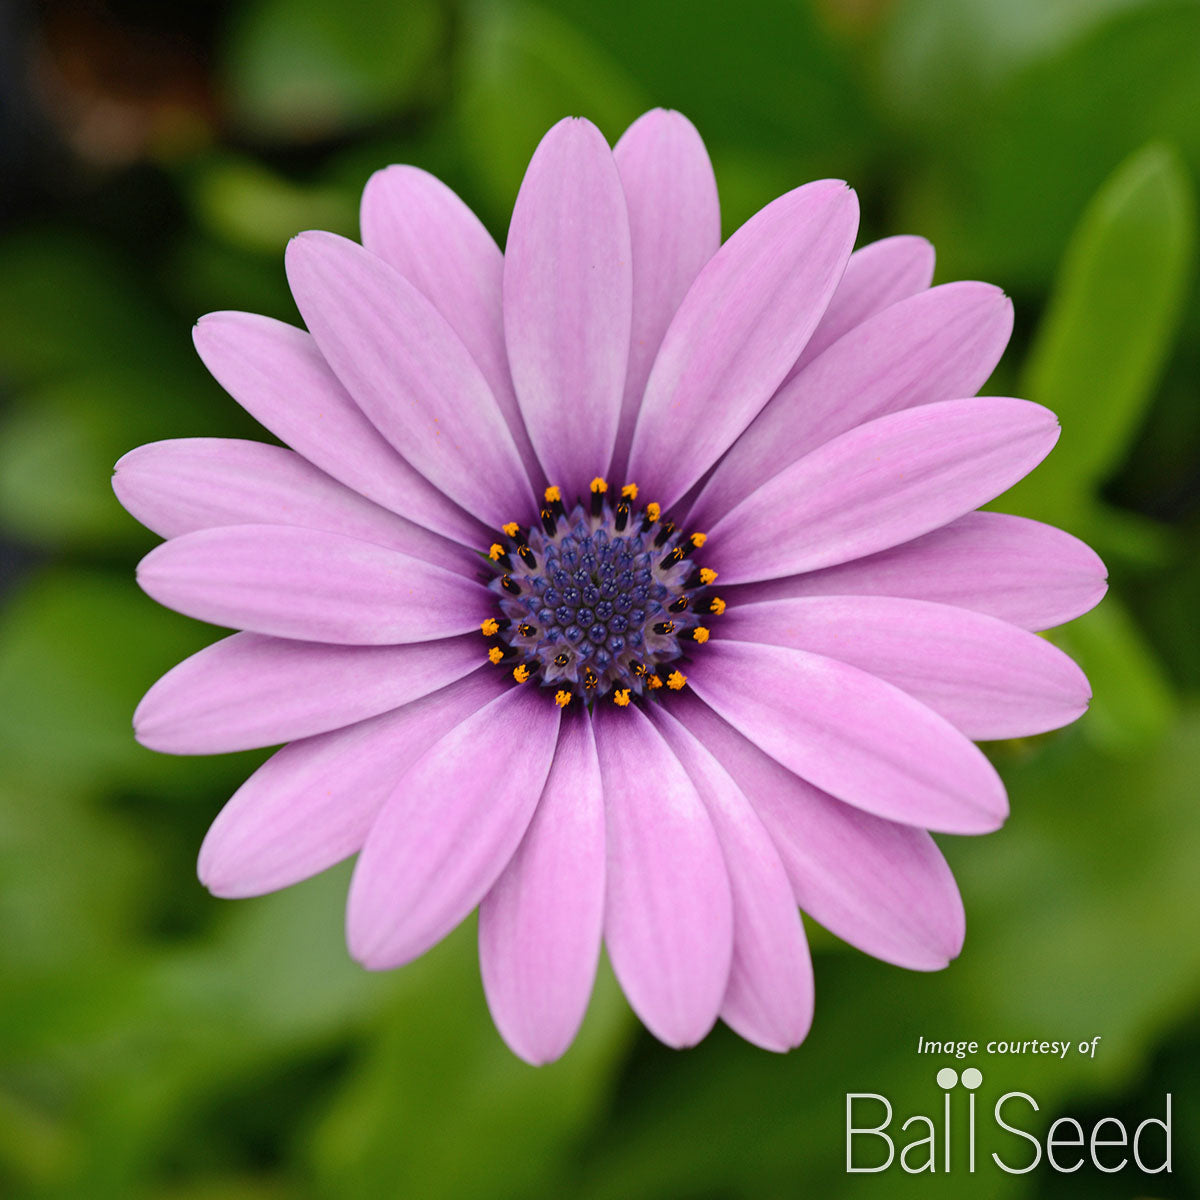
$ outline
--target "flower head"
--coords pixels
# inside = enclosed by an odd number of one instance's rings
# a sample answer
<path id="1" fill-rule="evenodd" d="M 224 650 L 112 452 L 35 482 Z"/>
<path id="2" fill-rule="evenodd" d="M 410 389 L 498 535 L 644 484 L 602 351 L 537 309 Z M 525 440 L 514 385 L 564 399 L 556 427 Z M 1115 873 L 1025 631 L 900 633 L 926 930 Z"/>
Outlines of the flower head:
<path id="1" fill-rule="evenodd" d="M 542 1063 L 567 1049 L 585 1011 L 603 938 L 629 1002 L 655 1035 L 674 1046 L 697 1042 L 719 1016 L 749 1040 L 778 1051 L 801 1042 L 812 1018 L 813 976 L 798 908 L 865 952 L 913 969 L 940 968 L 961 948 L 964 914 L 951 874 L 928 832 L 985 833 L 1006 817 L 1005 789 L 973 740 L 1028 736 L 1073 721 L 1090 697 L 1084 676 L 1037 632 L 1087 611 L 1106 587 L 1099 559 L 1065 532 L 979 508 L 1027 474 L 1055 444 L 1054 415 L 1021 399 L 976 397 L 1011 333 L 1011 305 L 998 289 L 975 282 L 931 287 L 932 251 L 922 239 L 896 236 L 853 251 L 856 196 L 840 181 L 809 183 L 770 203 L 721 246 L 715 178 L 696 130 L 676 112 L 643 115 L 613 149 L 587 120 L 563 120 L 538 146 L 517 199 L 504 254 L 450 189 L 418 169 L 392 166 L 372 177 L 362 199 L 362 245 L 325 233 L 300 234 L 287 249 L 287 276 L 308 331 L 249 314 L 212 313 L 194 331 L 200 357 L 230 394 L 291 449 L 241 440 L 191 439 L 143 446 L 120 461 L 113 485 L 128 510 L 167 540 L 140 564 L 139 582 L 159 602 L 238 632 L 178 665 L 152 688 L 134 716 L 139 739 L 169 753 L 211 753 L 287 743 L 244 783 L 215 821 L 200 852 L 200 877 L 219 896 L 245 896 L 281 888 L 357 853 L 346 922 L 351 953 L 369 968 L 395 967 L 421 954 L 478 907 L 482 978 L 497 1026 L 518 1055 Z"/>

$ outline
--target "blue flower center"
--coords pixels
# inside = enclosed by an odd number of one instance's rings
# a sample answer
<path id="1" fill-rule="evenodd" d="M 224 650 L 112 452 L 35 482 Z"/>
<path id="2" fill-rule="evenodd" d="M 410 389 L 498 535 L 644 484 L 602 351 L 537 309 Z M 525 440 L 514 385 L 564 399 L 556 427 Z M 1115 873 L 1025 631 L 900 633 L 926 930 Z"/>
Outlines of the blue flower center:
<path id="1" fill-rule="evenodd" d="M 621 707 L 661 689 L 678 690 L 684 686 L 687 653 L 709 639 L 708 618 L 724 610 L 724 602 L 708 594 L 716 572 L 697 566 L 691 556 L 706 542 L 703 533 L 683 534 L 652 504 L 636 508 L 637 487 L 629 484 L 612 500 L 606 482 L 597 478 L 591 485 L 590 503 L 566 511 L 557 488 L 548 488 L 539 523 L 526 530 L 515 524 L 504 526 L 503 540 L 493 544 L 487 556 L 496 573 L 488 585 L 497 594 L 498 616 L 483 623 L 483 633 L 496 639 L 488 654 L 491 661 L 511 672 L 516 683 L 533 683 L 554 691 L 555 701 L 564 708 L 574 697 L 589 705 L 606 696 Z"/>

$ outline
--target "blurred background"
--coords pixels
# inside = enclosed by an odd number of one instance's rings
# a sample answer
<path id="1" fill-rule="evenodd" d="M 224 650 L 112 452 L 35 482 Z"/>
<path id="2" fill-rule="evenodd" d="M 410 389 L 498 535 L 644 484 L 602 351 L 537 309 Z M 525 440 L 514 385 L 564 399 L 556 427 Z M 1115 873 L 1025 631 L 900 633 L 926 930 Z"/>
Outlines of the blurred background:
<path id="1" fill-rule="evenodd" d="M 1200 143 L 1200 4 L 1156 0 L 503 0 L 3 0 L 0 28 L 0 1196 L 262 1200 L 338 1197 L 738 1197 L 955 1195 L 1054 1197 L 1200 1197 L 1200 310 L 1194 266 Z M 212 900 L 195 880 L 194 859 L 208 821 L 263 754 L 175 760 L 139 748 L 129 718 L 144 689 L 216 632 L 156 607 L 134 587 L 133 564 L 156 540 L 120 511 L 109 490 L 112 463 L 136 444 L 173 435 L 262 436 L 193 357 L 189 327 L 206 310 L 238 307 L 298 320 L 283 281 L 282 249 L 292 233 L 315 226 L 357 236 L 357 194 L 374 168 L 415 162 L 449 181 L 502 239 L 521 172 L 541 133 L 565 113 L 590 116 L 613 141 L 638 113 L 657 104 L 682 109 L 706 137 L 721 187 L 726 234 L 778 193 L 817 176 L 851 180 L 864 204 L 863 238 L 919 232 L 938 246 L 938 281 L 976 277 L 1002 285 L 1016 301 L 1017 333 L 989 392 L 1027 396 L 1057 410 L 1065 432 L 1050 462 L 999 506 L 1057 523 L 1090 540 L 1110 564 L 1113 591 L 1100 609 L 1057 635 L 1093 678 L 1094 709 L 1065 732 L 989 747 L 1013 797 L 1008 827 L 987 839 L 941 839 L 966 897 L 969 936 L 962 958 L 938 975 L 916 975 L 866 959 L 812 926 L 819 1002 L 808 1043 L 780 1059 L 719 1030 L 693 1052 L 669 1052 L 636 1025 L 605 966 L 581 1038 L 560 1064 L 534 1071 L 510 1055 L 486 1016 L 470 924 L 404 971 L 370 976 L 349 962 L 341 937 L 346 868 L 275 896 L 233 904 Z M 1011 1088 L 1037 1096 L 1043 1118 L 1162 1115 L 1164 1092 L 1175 1095 L 1172 1175 L 1097 1174 L 845 1175 L 842 1133 L 846 1091 L 884 1092 L 902 1114 L 939 1111 L 933 1061 L 915 1056 L 916 1039 L 1084 1039 L 1102 1036 L 1096 1059 L 981 1059 L 984 1102 Z"/>

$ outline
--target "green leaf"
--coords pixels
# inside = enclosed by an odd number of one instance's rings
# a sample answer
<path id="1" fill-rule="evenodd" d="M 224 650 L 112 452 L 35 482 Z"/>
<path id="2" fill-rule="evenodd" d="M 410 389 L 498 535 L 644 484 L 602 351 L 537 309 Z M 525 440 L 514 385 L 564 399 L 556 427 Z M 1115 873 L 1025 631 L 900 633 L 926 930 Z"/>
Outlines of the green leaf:
<path id="1" fill-rule="evenodd" d="M 15 1003 L 18 975 L 40 980 L 50 971 L 79 972 L 85 965 L 96 966 L 113 954 L 141 920 L 140 907 L 151 872 L 148 849 L 130 823 L 105 810 L 87 795 L 67 792 L 55 776 L 21 777 L 6 759 L 6 778 L 0 786 L 0 925 L 4 930 L 5 970 L 13 972 L 7 979 L 6 998 Z M 0 1041 L 22 1041 L 33 1033 L 27 1024 L 17 1029 L 0 1019 Z"/>
<path id="2" fill-rule="evenodd" d="M 446 35 L 448 12 L 434 0 L 342 0 L 334 5 L 321 0 L 256 0 L 234 8 L 235 21 L 225 59 L 228 100 L 240 125 L 255 135 L 300 142 L 322 138 L 385 116 L 423 99 L 424 93 L 440 86 L 439 58 Z"/>
<path id="3" fill-rule="evenodd" d="M 1076 659 L 1087 675 L 1094 691 L 1092 705 L 1081 725 L 1090 739 L 1109 753 L 1124 754 L 1142 750 L 1159 742 L 1175 710 L 1172 690 L 1155 653 L 1116 595 L 1109 594 L 1096 609 L 1053 633 L 1053 640 Z"/>
<path id="4" fill-rule="evenodd" d="M 179 433 L 188 418 L 188 402 L 207 392 L 200 367 L 174 374 L 166 364 L 159 374 L 105 367 L 53 381 L 20 398 L 0 420 L 0 528 L 29 542 L 92 552 L 103 546 L 149 548 L 152 538 L 120 507 L 111 488 L 112 468 L 119 457 L 135 445 Z"/>
<path id="5" fill-rule="evenodd" d="M 1124 163 L 1088 206 L 1066 252 L 1051 301 L 1028 360 L 1020 393 L 1056 411 L 1064 432 L 1049 462 L 1004 498 L 1020 512 L 1043 519 L 1068 521 L 1120 462 L 1149 405 L 1177 328 L 1184 289 L 1192 273 L 1195 238 L 1195 197 L 1177 157 L 1163 146 L 1150 145 Z"/>
<path id="6" fill-rule="evenodd" d="M 188 350 L 186 335 L 179 336 L 166 316 L 130 276 L 128 263 L 88 236 L 62 229 L 40 229 L 10 236 L 0 242 L 0 371 L 22 382 L 87 372 L 117 362 L 151 359 L 181 361 Z"/>
<path id="7" fill-rule="evenodd" d="M 1200 912 L 1195 903 L 1195 862 L 1200 850 L 1200 807 L 1195 804 L 1194 782 L 1200 772 L 1200 711 L 1192 706 L 1173 716 L 1158 743 L 1137 753 L 1095 753 L 1083 727 L 1044 739 L 1045 747 L 1004 770 L 1014 811 L 1004 829 L 993 838 L 955 842 L 951 858 L 977 911 L 973 930 L 986 943 L 965 953 L 962 972 L 950 978 L 966 989 L 991 1020 L 1062 1021 L 1088 1016 L 1113 1044 L 1096 1066 L 1110 1077 L 1138 1068 L 1138 1048 L 1149 1032 L 1181 1016 L 1186 994 L 1200 985 Z M 1064 975 L 1087 981 L 1086 995 L 1075 995 Z M 990 986 L 996 980 L 1008 981 L 1010 992 Z M 1093 614 L 1120 612 L 1105 604 Z M 1040 979 L 1046 986 L 1021 988 Z"/>
<path id="8" fill-rule="evenodd" d="M 173 296 L 180 310 L 194 316 L 233 308 L 275 317 L 293 324 L 301 323 L 293 300 L 288 289 L 283 268 L 283 255 L 287 238 L 275 245 L 275 254 L 269 256 L 259 251 L 248 251 L 225 240 L 193 230 L 172 249 L 167 265 Z M 243 435 L 262 439 L 262 428 L 255 426 Z M 209 389 L 209 400 L 222 394 L 214 382 Z M 227 408 L 232 409 L 236 406 L 230 400 Z M 300 231 L 294 228 L 288 237 Z"/>
<path id="9" fill-rule="evenodd" d="M 1117 12 L 1147 4 L 1151 0 L 1059 0 L 1051 5 L 1042 0 L 1009 0 L 1001 5 L 992 0 L 900 0 L 890 14 L 881 53 L 880 70 L 892 113 L 929 131 L 952 129 L 969 119 L 981 93 L 989 92 L 1021 66 L 1057 52 Z"/>
<path id="10" fill-rule="evenodd" d="M 251 160 L 230 158 L 209 162 L 192 183 L 192 197 L 201 226 L 235 247 L 280 258 L 288 240 L 302 230 L 321 229 L 356 238 L 358 231 L 358 196 L 348 190 L 326 185 L 304 186 L 290 181 Z"/>
<path id="11" fill-rule="evenodd" d="M 162 609 L 139 592 L 132 577 L 96 571 L 62 569 L 44 572 L 10 600 L 0 615 L 0 756 L 9 775 L 34 779 L 49 773 L 59 786 L 90 790 L 140 783 L 166 784 L 179 777 L 178 760 L 144 749 L 133 740 L 131 719 L 138 700 L 158 675 L 214 638 L 212 630 Z M 205 760 L 193 760 L 187 777 L 201 780 L 215 769 Z"/>
<path id="12" fill-rule="evenodd" d="M 432 1200 L 470 1196 L 514 1197 L 570 1194 L 557 1186 L 577 1143 L 606 1103 L 633 1022 L 610 972 L 602 969 L 584 1026 L 574 1045 L 559 1062 L 535 1069 L 516 1058 L 503 1043 L 488 1015 L 479 978 L 475 920 L 470 920 L 430 952 L 395 975 L 397 999 L 381 1016 L 378 1034 L 316 1130 L 311 1152 L 325 1195 L 364 1196 L 403 1195 Z"/>
<path id="13" fill-rule="evenodd" d="M 1003 764 L 1014 811 L 1004 829 L 986 838 L 942 838 L 968 911 L 964 954 L 940 973 L 910 973 L 855 952 L 816 960 L 817 1005 L 813 1030 L 805 1044 L 787 1056 L 768 1055 L 719 1030 L 684 1056 L 646 1042 L 607 1124 L 592 1137 L 575 1180 L 560 1193 L 595 1200 L 657 1200 L 664 1196 L 792 1197 L 802 1180 L 804 1195 L 902 1198 L 1028 1195 L 1027 1182 L 993 1168 L 985 1153 L 978 1178 L 959 1169 L 947 1175 L 845 1174 L 844 1092 L 878 1092 L 891 1098 L 899 1124 L 909 1113 L 940 1113 L 941 1095 L 932 1077 L 948 1060 L 917 1055 L 917 1039 L 956 1040 L 1102 1038 L 1098 1057 L 978 1056 L 971 1062 L 982 1070 L 984 1111 L 1007 1089 L 1026 1089 L 1038 1099 L 1045 1122 L 1135 1081 L 1145 1069 L 1157 1037 L 1192 1016 L 1200 975 L 1200 909 L 1196 904 L 1195 864 L 1200 855 L 1200 812 L 1193 783 L 1200 774 L 1200 712 L 1191 710 L 1169 730 L 1161 751 L 1117 760 L 1098 754 L 1074 731 L 1026 744 L 1024 758 Z M 980 1150 L 995 1131 L 979 1126 Z"/>
<path id="14" fill-rule="evenodd" d="M 55 859 L 69 870 L 79 854 L 95 860 L 70 883 L 75 908 L 56 902 L 44 916 L 43 937 L 52 942 L 62 921 L 68 927 L 65 951 L 54 954 L 56 974 L 25 975 L 6 987 L 6 1005 L 0 1015 L 0 1058 L 52 1064 L 53 1091 L 34 1089 L 28 1121 L 37 1116 L 51 1131 L 59 1121 L 67 1127 L 61 1145 L 48 1141 L 49 1162 L 10 1150 L 0 1136 L 0 1175 L 10 1159 L 16 1172 L 54 1176 L 59 1196 L 135 1196 L 163 1162 L 213 1165 L 203 1151 L 211 1109 L 217 1101 L 254 1107 L 265 1083 L 279 1082 L 274 1108 L 259 1121 L 280 1138 L 300 1113 L 292 1078 L 308 1061 L 367 1033 L 367 1021 L 395 992 L 395 977 L 367 973 L 351 961 L 345 949 L 342 915 L 349 872 L 345 865 L 276 895 L 228 906 L 211 936 L 181 945 L 138 937 L 136 931 L 81 946 L 93 929 L 105 872 L 121 871 L 125 863 L 109 852 L 110 841 L 92 838 L 96 824 L 80 822 L 75 829 L 57 829 L 59 839 L 79 839 L 75 853 Z M 13 877 L 14 887 L 27 887 L 44 858 Z M 174 886 L 201 891 L 190 870 Z M 245 1133 L 226 1130 L 224 1152 Z M 53 881 L 41 891 L 64 889 Z"/>
<path id="15" fill-rule="evenodd" d="M 1176 562 L 1185 549 L 1186 540 L 1174 526 L 1162 523 L 1144 515 L 1097 501 L 1088 507 L 1073 525 L 1073 531 L 1095 549 L 1105 561 L 1123 561 L 1136 569 L 1161 568 Z"/>
<path id="16" fill-rule="evenodd" d="M 1200 71 L 1200 5 L 1163 0 L 1114 14 L 1059 51 L 1047 54 L 1009 78 L 996 96 L 973 96 L 970 103 L 944 99 L 958 115 L 956 145 L 951 155 L 941 146 L 934 148 L 947 187 L 957 202 L 944 228 L 924 229 L 938 245 L 941 262 L 957 275 L 998 279 L 1009 288 L 1043 286 L 1063 243 L 1092 194 L 1122 161 L 1152 140 L 1169 140 L 1192 170 L 1200 169 Z M 958 242 L 957 252 L 943 254 L 943 232 L 948 246 Z"/>
<path id="17" fill-rule="evenodd" d="M 725 0 L 691 0 L 685 5 L 644 3 L 640 0 L 607 0 L 603 5 L 583 0 L 557 0 L 556 9 L 609 53 L 652 98 L 652 103 L 679 109 L 691 119 L 709 144 L 771 152 L 785 164 L 825 164 L 826 170 L 845 170 L 868 142 L 875 128 L 850 62 L 810 5 L 787 0 L 761 0 L 734 8 Z M 801 175 L 792 186 L 813 176 Z M 621 130 L 605 130 L 615 137 Z"/>
<path id="18" fill-rule="evenodd" d="M 594 121 L 612 141 L 651 101 L 628 76 L 619 62 L 609 57 L 594 41 L 556 13 L 519 0 L 513 4 L 474 3 L 466 29 L 464 84 L 455 112 L 462 149 L 486 187 L 484 215 L 492 229 L 504 230 L 526 166 L 543 133 L 566 115 L 580 115 Z"/>

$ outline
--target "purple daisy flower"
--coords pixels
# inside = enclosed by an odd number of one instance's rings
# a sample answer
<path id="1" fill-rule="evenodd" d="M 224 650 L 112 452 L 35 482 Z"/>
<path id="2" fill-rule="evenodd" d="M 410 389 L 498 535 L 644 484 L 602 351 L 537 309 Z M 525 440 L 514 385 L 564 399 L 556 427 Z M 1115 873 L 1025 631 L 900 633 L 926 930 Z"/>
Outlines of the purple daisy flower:
<path id="1" fill-rule="evenodd" d="M 287 277 L 308 331 L 242 312 L 209 314 L 195 328 L 197 350 L 222 387 L 291 449 L 239 440 L 188 439 L 143 446 L 119 462 L 114 489 L 130 513 L 168 540 L 142 561 L 138 580 L 151 597 L 192 617 L 241 630 L 176 666 L 148 692 L 134 719 L 141 742 L 166 753 L 215 753 L 287 743 L 248 779 L 215 820 L 200 853 L 199 876 L 217 896 L 244 897 L 284 887 L 357 853 L 346 918 L 349 949 L 368 968 L 394 968 L 423 953 L 478 907 L 482 979 L 496 1024 L 514 1052 L 537 1064 L 561 1056 L 583 1020 L 603 940 L 628 1001 L 653 1034 L 674 1047 L 696 1043 L 719 1017 L 748 1040 L 777 1051 L 800 1043 L 813 1017 L 812 971 L 799 909 L 864 952 L 915 970 L 939 969 L 960 951 L 965 918 L 954 880 L 929 831 L 973 835 L 998 828 L 1008 810 L 1002 781 L 972 740 L 1029 736 L 1073 721 L 1090 699 L 1083 673 L 1037 632 L 1086 612 L 1106 590 L 1103 564 L 1075 537 L 1030 520 L 977 510 L 1027 474 L 1056 442 L 1054 414 L 1022 399 L 977 397 L 1011 334 L 1011 304 L 997 288 L 971 281 L 932 287 L 933 249 L 920 238 L 894 237 L 852 251 L 858 220 L 855 194 L 839 181 L 812 182 L 771 202 L 721 246 L 716 182 L 700 136 L 677 112 L 643 115 L 613 149 L 587 120 L 562 120 L 541 141 L 520 188 L 504 254 L 450 189 L 417 168 L 389 167 L 370 179 L 362 201 L 362 245 L 322 232 L 302 234 L 287 248 Z"/>

